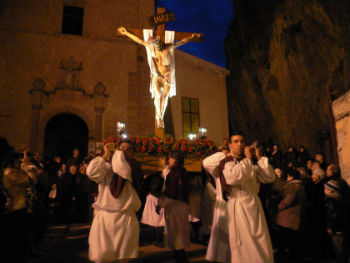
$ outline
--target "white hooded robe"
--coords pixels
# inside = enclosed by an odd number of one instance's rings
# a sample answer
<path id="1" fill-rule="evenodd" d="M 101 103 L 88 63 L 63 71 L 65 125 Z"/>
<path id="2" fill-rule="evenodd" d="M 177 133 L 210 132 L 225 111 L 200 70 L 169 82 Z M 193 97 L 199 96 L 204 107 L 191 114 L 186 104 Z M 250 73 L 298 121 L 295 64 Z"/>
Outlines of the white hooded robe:
<path id="1" fill-rule="evenodd" d="M 132 185 L 131 169 L 125 159 L 123 152 L 117 150 L 112 157 L 112 165 L 104 161 L 103 157 L 97 157 L 91 161 L 87 169 L 87 174 L 90 179 L 98 184 L 99 192 L 96 202 L 93 204 L 94 212 L 94 218 L 91 227 L 89 237 L 89 260 L 97 262 L 107 262 L 125 259 L 138 258 L 139 232 L 140 232 L 138 220 L 135 213 L 141 207 L 141 202 L 137 194 Z M 117 174 L 126 181 L 120 194 L 116 199 L 111 193 L 110 186 L 113 176 L 113 172 Z"/>

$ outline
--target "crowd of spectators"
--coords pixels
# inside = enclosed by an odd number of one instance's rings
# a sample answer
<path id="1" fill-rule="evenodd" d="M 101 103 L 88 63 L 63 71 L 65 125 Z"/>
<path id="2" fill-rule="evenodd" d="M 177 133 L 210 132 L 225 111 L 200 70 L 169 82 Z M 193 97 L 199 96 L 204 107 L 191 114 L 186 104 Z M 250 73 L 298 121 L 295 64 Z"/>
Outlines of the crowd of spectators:
<path id="1" fill-rule="evenodd" d="M 340 262 L 347 262 L 348 255 L 350 196 L 349 187 L 342 177 L 338 165 L 334 163 L 327 163 L 324 153 L 320 152 L 311 155 L 304 146 L 299 146 L 298 151 L 294 146 L 289 146 L 286 152 L 282 152 L 276 143 L 271 147 L 261 147 L 262 154 L 269 158 L 270 164 L 275 168 L 276 178 L 275 183 L 262 185 L 259 194 L 265 211 L 277 260 L 286 258 L 318 260 L 328 260 L 335 259 Z"/>
<path id="2" fill-rule="evenodd" d="M 339 167 L 334 163 L 327 164 L 324 153 L 319 152 L 312 155 L 302 145 L 297 150 L 291 145 L 284 154 L 276 143 L 270 147 L 260 147 L 262 154 L 269 158 L 270 163 L 275 168 L 276 180 L 271 184 L 261 185 L 259 195 L 261 199 L 268 224 L 277 260 L 285 258 L 321 260 L 335 258 L 339 261 L 344 261 L 348 257 L 347 252 L 349 229 L 350 198 L 348 185 L 341 177 Z M 1 154 L 2 167 L 1 171 L 0 212 L 0 235 L 8 237 L 0 241 L 0 258 L 10 261 L 25 261 L 28 257 L 37 256 L 37 248 L 43 240 L 46 229 L 49 224 L 65 224 L 67 232 L 71 223 L 90 223 L 93 215 L 91 206 L 98 194 L 98 186 L 87 178 L 86 171 L 88 164 L 98 153 L 90 152 L 84 159 L 80 156 L 78 147 L 74 149 L 72 155 L 64 161 L 61 156 L 56 156 L 48 162 L 43 162 L 40 154 L 27 151 L 16 153 L 8 145 L 7 154 Z M 215 186 L 211 177 L 202 173 L 190 174 L 190 208 L 191 238 L 192 242 L 206 242 L 210 233 L 210 221 L 208 217 L 215 201 Z M 162 181 L 153 174 L 147 174 L 139 169 L 132 169 L 134 186 L 144 206 L 146 195 L 156 189 L 161 190 Z M 130 155 L 129 164 L 133 167 L 140 167 L 132 157 L 133 150 L 125 156 Z M 229 152 L 228 139 L 218 150 Z M 142 216 L 142 208 L 138 215 L 139 221 Z M 157 243 L 159 243 L 159 234 L 157 234 Z M 208 186 L 211 190 L 207 191 Z"/>

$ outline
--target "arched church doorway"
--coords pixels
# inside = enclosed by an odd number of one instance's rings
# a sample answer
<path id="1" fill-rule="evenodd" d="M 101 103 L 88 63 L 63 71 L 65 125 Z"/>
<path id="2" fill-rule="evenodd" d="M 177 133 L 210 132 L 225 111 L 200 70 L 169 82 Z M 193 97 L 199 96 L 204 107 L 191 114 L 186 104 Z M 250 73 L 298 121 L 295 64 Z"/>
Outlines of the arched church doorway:
<path id="1" fill-rule="evenodd" d="M 88 134 L 89 132 L 88 127 L 84 120 L 73 114 L 63 113 L 53 116 L 47 123 L 45 128 L 44 149 L 44 158 L 47 160 L 51 160 L 54 156 L 58 155 L 62 157 L 64 161 L 71 156 L 74 148 L 79 148 L 80 156 L 83 157 L 87 155 L 88 147 Z"/>

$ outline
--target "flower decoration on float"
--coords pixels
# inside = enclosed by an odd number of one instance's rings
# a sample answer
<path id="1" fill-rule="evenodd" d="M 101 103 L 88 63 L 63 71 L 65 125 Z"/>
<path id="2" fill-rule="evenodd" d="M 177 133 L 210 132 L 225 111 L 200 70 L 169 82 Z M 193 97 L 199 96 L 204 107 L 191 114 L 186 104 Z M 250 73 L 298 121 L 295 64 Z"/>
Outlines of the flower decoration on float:
<path id="1" fill-rule="evenodd" d="M 198 138 L 192 136 L 191 135 L 192 139 L 186 138 L 175 139 L 171 136 L 167 135 L 163 138 L 152 136 L 137 136 L 133 137 L 125 133 L 121 134 L 123 135 L 111 136 L 104 140 L 104 144 L 111 143 L 115 143 L 116 147 L 119 147 L 121 141 L 124 139 L 123 136 L 127 136 L 128 140 L 130 140 L 134 145 L 135 153 L 142 157 L 147 156 L 157 156 L 161 154 L 166 154 L 172 151 L 179 151 L 183 152 L 186 156 L 203 157 L 207 156 L 217 151 L 217 147 L 213 141 L 209 139 Z"/>

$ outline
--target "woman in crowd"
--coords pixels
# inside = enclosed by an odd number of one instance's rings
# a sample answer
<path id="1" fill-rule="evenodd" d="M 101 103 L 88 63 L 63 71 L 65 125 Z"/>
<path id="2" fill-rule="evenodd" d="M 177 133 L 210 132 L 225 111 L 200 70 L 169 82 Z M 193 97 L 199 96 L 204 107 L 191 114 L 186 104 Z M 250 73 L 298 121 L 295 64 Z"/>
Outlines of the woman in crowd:
<path id="1" fill-rule="evenodd" d="M 286 254 L 290 257 L 296 258 L 297 259 L 301 257 L 301 250 L 300 246 L 301 238 L 301 231 L 303 219 L 304 207 L 305 202 L 306 198 L 305 192 L 300 178 L 300 174 L 294 169 L 290 169 L 287 173 L 287 178 L 286 183 L 283 190 L 283 197 L 278 206 L 278 211 L 276 219 L 276 225 L 278 225 L 276 246 L 280 254 Z"/>

